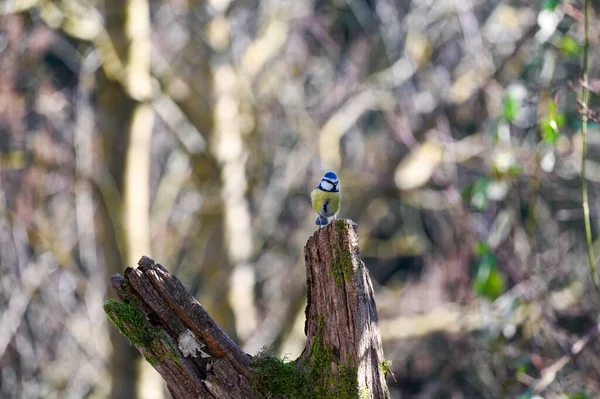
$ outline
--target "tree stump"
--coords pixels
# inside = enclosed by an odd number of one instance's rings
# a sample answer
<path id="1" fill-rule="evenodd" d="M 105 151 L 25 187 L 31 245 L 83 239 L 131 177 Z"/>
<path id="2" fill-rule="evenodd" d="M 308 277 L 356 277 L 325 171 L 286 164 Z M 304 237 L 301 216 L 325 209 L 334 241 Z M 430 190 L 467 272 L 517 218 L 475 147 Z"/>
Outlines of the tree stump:
<path id="1" fill-rule="evenodd" d="M 359 398 L 384 398 L 389 396 L 385 377 L 390 365 L 385 362 L 378 324 L 378 319 L 372 284 L 368 271 L 360 258 L 356 225 L 351 220 L 337 220 L 325 228 L 316 231 L 305 246 L 305 261 L 307 276 L 307 300 L 305 331 L 307 342 L 301 358 L 310 357 L 317 340 L 322 339 L 322 345 L 331 349 L 333 372 L 335 379 L 344 374 L 356 380 Z"/>
<path id="2" fill-rule="evenodd" d="M 384 360 L 371 281 L 368 272 L 359 257 L 356 225 L 350 220 L 338 220 L 314 233 L 305 246 L 308 298 L 305 328 L 307 342 L 301 357 L 291 363 L 266 353 L 260 353 L 254 357 L 243 352 L 220 328 L 177 278 L 150 258 L 142 257 L 137 269 L 127 268 L 123 276 L 116 274 L 110 280 L 119 300 L 109 300 L 104 307 L 109 318 L 154 367 L 161 374 L 174 398 L 194 398 L 247 399 L 271 397 L 309 399 L 318 398 L 378 399 L 389 397 L 385 377 L 390 365 Z"/>

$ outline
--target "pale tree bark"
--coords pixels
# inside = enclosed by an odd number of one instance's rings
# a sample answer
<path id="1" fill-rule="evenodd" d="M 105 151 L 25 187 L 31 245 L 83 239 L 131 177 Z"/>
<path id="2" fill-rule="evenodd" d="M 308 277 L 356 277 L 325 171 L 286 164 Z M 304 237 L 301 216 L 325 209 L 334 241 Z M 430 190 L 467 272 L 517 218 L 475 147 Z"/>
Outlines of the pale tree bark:
<path id="1" fill-rule="evenodd" d="M 229 300 L 226 295 L 231 273 L 231 262 L 226 251 L 220 249 L 226 247 L 226 205 L 223 200 L 224 193 L 221 169 L 222 161 L 216 159 L 217 153 L 215 115 L 214 75 L 210 49 L 207 45 L 203 24 L 208 18 L 205 2 L 194 0 L 187 3 L 189 8 L 187 26 L 190 37 L 181 54 L 173 63 L 161 62 L 154 66 L 154 74 L 158 80 L 164 93 L 177 107 L 183 119 L 190 123 L 201 136 L 200 145 L 189 137 L 184 137 L 178 131 L 182 147 L 190 158 L 194 180 L 198 192 L 202 194 L 202 204 L 193 223 L 197 230 L 194 234 L 194 245 L 186 257 L 197 263 L 197 278 L 192 282 L 193 288 L 201 302 L 213 310 L 213 316 L 223 328 L 231 334 L 235 334 L 235 319 Z M 190 71 L 190 60 L 194 60 L 192 73 Z M 210 280 L 210 284 L 203 283 Z"/>
<path id="2" fill-rule="evenodd" d="M 211 151 L 220 166 L 221 196 L 224 209 L 225 244 L 229 260 L 232 267 L 228 297 L 234 316 L 236 334 L 242 341 L 246 341 L 257 326 L 257 316 L 254 293 L 255 285 L 255 273 L 249 261 L 254 251 L 249 204 L 246 198 L 247 188 L 246 164 L 248 153 L 243 135 L 249 130 L 244 126 L 250 123 L 247 118 L 242 118 L 240 106 L 240 93 L 247 84 L 243 76 L 239 75 L 225 54 L 219 54 L 226 49 L 213 42 L 213 48 L 216 54 L 213 58 L 214 93 L 215 97 L 214 118 L 214 130 Z M 220 34 L 229 36 L 228 28 L 222 27 L 226 32 Z M 222 15 L 216 18 L 226 18 Z"/>
<path id="3" fill-rule="evenodd" d="M 104 152 L 111 172 L 100 185 L 107 211 L 104 221 L 105 233 L 116 232 L 117 236 L 107 241 L 110 260 L 115 260 L 112 266 L 135 264 L 134 254 L 150 253 L 149 184 L 150 154 L 150 143 L 154 117 L 151 105 L 150 48 L 150 23 L 149 6 L 147 0 L 130 0 L 126 2 L 109 0 L 106 4 L 106 31 L 119 59 L 120 69 L 115 76 L 106 76 L 110 79 L 118 79 L 118 85 L 114 80 L 98 86 L 100 93 L 99 125 L 104 141 Z M 120 337 L 113 337 L 112 398 L 131 398 L 139 396 L 147 398 L 161 398 L 161 385 L 146 370 L 146 363 L 141 363 L 141 368 L 135 364 L 136 354 Z M 110 249 L 112 241 L 118 246 Z M 106 189 L 114 183 L 114 190 Z"/>
<path id="4" fill-rule="evenodd" d="M 367 270 L 359 256 L 356 225 L 348 220 L 338 220 L 318 231 L 309 239 L 305 249 L 308 292 L 307 318 L 305 329 L 307 340 L 304 352 L 295 362 L 286 362 L 264 353 L 252 357 L 244 352 L 230 339 L 201 306 L 186 290 L 179 280 L 160 265 L 145 257 L 141 258 L 138 269 L 128 268 L 123 275 L 113 275 L 112 285 L 120 300 L 106 302 L 105 307 L 108 317 L 156 369 L 167 383 L 170 392 L 176 398 L 213 398 L 226 399 L 276 397 L 311 398 L 370 398 L 377 399 L 389 397 L 385 377 L 389 364 L 384 360 L 371 281 Z"/>
<path id="5" fill-rule="evenodd" d="M 154 116 L 151 102 L 150 45 L 150 16 L 148 0 L 128 0 L 125 25 L 128 49 L 128 58 L 125 67 L 125 87 L 129 96 L 137 101 L 132 114 L 129 129 L 129 140 L 126 156 L 124 190 L 123 202 L 125 207 L 123 222 L 125 226 L 127 249 L 127 265 L 135 265 L 135 254 L 144 253 L 150 254 L 150 148 Z M 145 361 L 140 366 L 140 376 L 137 381 L 139 396 L 148 399 L 162 399 L 162 387 Z"/>

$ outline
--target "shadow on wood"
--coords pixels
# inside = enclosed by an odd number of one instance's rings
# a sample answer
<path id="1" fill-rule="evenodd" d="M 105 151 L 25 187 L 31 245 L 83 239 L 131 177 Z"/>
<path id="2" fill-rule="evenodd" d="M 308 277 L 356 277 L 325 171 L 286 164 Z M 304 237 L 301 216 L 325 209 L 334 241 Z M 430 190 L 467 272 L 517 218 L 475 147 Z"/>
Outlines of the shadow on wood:
<path id="1" fill-rule="evenodd" d="M 385 398 L 389 396 L 385 380 L 385 373 L 389 367 L 384 360 L 371 281 L 368 272 L 359 257 L 356 226 L 351 220 L 338 220 L 316 231 L 306 244 L 305 251 L 308 299 L 305 328 L 307 343 L 301 357 L 293 362 L 287 362 L 265 353 L 252 357 L 241 350 L 220 328 L 177 278 L 151 259 L 143 256 L 136 269 L 127 268 L 123 277 L 117 274 L 112 277 L 112 286 L 119 300 L 109 300 L 104 307 L 109 318 L 154 367 L 161 374 L 174 398 L 241 398 L 248 399 L 269 397 L 314 398 Z"/>

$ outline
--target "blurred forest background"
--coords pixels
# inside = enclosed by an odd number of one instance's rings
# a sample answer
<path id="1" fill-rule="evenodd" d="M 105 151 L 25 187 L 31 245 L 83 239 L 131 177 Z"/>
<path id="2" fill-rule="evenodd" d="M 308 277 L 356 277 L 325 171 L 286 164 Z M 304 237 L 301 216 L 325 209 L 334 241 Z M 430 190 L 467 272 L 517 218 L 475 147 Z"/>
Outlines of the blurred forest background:
<path id="1" fill-rule="evenodd" d="M 340 215 L 358 222 L 361 253 L 373 278 L 386 358 L 393 361 L 390 389 L 393 398 L 600 398 L 600 345 L 597 326 L 600 303 L 591 283 L 581 208 L 581 117 L 578 111 L 584 30 L 582 0 L 418 0 L 207 0 L 0 0 L 0 398 L 166 398 L 160 377 L 107 321 L 101 305 L 112 296 L 109 279 L 147 254 L 179 277 L 223 328 L 251 355 L 266 346 L 294 360 L 304 346 L 305 279 L 303 245 L 316 228 L 308 194 L 330 169 L 340 176 L 343 197 Z M 599 232 L 600 140 L 598 124 L 591 124 L 587 164 L 593 237 Z M 590 8 L 590 78 L 600 77 L 600 2 Z M 591 109 L 598 109 L 597 97 L 592 96 Z"/>

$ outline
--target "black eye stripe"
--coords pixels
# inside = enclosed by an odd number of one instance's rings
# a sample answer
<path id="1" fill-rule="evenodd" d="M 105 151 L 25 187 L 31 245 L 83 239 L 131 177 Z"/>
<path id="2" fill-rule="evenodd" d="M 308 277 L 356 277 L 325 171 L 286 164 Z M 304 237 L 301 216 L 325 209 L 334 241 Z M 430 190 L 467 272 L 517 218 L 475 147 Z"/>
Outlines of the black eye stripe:
<path id="1" fill-rule="evenodd" d="M 332 180 L 326 179 L 324 178 L 323 180 L 329 183 L 334 186 L 335 186 L 339 183 L 335 182 L 331 181 Z"/>

